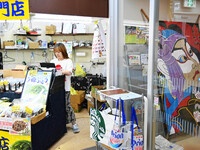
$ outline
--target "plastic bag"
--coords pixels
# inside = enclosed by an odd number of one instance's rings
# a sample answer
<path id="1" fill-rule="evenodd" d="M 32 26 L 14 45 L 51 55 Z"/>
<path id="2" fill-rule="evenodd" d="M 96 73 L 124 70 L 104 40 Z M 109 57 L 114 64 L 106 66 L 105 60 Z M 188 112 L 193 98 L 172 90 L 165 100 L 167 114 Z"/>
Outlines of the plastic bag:
<path id="1" fill-rule="evenodd" d="M 79 63 L 77 63 L 75 72 L 75 76 L 81 77 L 85 77 L 86 75 L 85 71 L 80 67 Z"/>
<path id="2" fill-rule="evenodd" d="M 121 104 L 120 107 L 119 105 L 119 100 L 120 102 L 119 98 L 117 101 L 116 108 L 115 118 L 113 128 L 111 131 L 110 141 L 109 144 L 110 142 L 110 147 L 116 149 L 121 148 L 124 142 L 125 144 L 127 140 L 126 138 L 125 140 L 124 130 L 123 132 L 122 125 L 126 125 L 126 119 L 124 109 L 123 100 L 121 100 Z M 121 112 L 119 112 L 119 120 L 116 119 L 117 115 L 118 109 L 120 110 L 120 108 L 121 105 L 122 110 L 122 123 L 121 120 Z"/>
<path id="3" fill-rule="evenodd" d="M 71 95 L 78 95 L 78 93 L 72 86 L 70 90 Z"/>

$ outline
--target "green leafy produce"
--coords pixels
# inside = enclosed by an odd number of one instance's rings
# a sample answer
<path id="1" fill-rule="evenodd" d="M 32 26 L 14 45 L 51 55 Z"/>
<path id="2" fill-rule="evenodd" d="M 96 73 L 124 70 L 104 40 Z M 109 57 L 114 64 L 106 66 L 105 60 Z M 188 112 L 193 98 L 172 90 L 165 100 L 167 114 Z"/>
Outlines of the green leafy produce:
<path id="1" fill-rule="evenodd" d="M 19 140 L 21 141 L 17 141 L 11 146 L 11 150 L 31 150 L 31 142 L 26 140 Z"/>
<path id="2" fill-rule="evenodd" d="M 33 86 L 29 89 L 30 93 L 31 94 L 36 95 L 40 93 L 42 91 L 46 91 L 46 88 L 42 85 L 36 85 L 34 86 Z"/>

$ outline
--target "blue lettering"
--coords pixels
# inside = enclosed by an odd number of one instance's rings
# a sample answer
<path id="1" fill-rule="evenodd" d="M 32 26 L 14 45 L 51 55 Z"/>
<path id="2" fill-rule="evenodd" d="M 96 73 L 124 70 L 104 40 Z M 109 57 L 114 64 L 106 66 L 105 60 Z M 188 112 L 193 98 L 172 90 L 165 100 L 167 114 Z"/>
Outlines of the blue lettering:
<path id="1" fill-rule="evenodd" d="M 140 138 L 138 141 L 134 140 L 133 141 L 133 146 L 143 146 L 143 140 L 140 141 Z"/>
<path id="2" fill-rule="evenodd" d="M 112 129 L 111 134 L 112 136 L 117 139 L 123 139 L 124 138 L 124 134 L 122 133 L 114 132 Z"/>
<path id="3" fill-rule="evenodd" d="M 9 15 L 10 17 L 9 8 L 9 4 L 6 0 L 6 2 L 0 2 L 0 9 L 7 9 L 7 14 L 3 14 L 2 12 L 3 15 L 8 17 Z"/>
<path id="4" fill-rule="evenodd" d="M 25 7 L 23 6 L 24 2 L 14 1 L 16 2 L 11 4 L 12 6 L 12 16 L 24 16 L 24 10 L 21 9 Z"/>
<path id="5" fill-rule="evenodd" d="M 0 150 L 9 150 L 9 145 L 8 147 L 9 143 L 5 141 L 9 141 L 6 137 L 5 139 L 2 135 L 2 138 L 0 140 Z"/>

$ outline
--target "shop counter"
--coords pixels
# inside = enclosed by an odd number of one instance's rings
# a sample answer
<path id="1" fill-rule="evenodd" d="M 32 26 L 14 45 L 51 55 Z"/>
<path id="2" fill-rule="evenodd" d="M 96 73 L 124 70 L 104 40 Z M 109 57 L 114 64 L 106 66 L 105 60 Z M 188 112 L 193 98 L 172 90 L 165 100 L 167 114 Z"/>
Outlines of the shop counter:
<path id="1" fill-rule="evenodd" d="M 64 82 L 65 78 L 64 76 L 61 76 L 57 77 L 53 77 L 52 82 L 50 87 L 48 96 L 47 101 L 46 111 L 48 112 L 48 115 L 43 119 L 35 124 L 31 124 L 31 134 L 32 150 L 46 150 L 50 147 L 57 141 L 67 132 L 66 123 L 66 111 L 65 107 L 66 107 L 65 97 Z M 20 98 L 22 94 L 18 94 L 11 92 L 6 92 L 4 93 L 0 93 L 0 98 L 4 97 L 8 97 L 12 101 L 13 99 Z"/>
<path id="2" fill-rule="evenodd" d="M 49 115 L 39 122 L 31 126 L 33 127 L 31 128 L 32 134 L 32 149 L 35 150 L 45 150 L 49 148 L 51 146 L 67 132 L 66 125 L 66 118 L 65 113 L 66 115 L 65 106 L 65 91 L 63 90 L 60 91 L 49 95 L 47 106 L 47 111 L 49 111 Z"/>

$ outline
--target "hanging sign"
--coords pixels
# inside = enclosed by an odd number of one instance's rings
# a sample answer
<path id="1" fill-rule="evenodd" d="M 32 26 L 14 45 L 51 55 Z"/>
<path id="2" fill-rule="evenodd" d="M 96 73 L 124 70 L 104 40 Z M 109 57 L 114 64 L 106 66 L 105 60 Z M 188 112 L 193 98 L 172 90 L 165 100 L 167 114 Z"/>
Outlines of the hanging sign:
<path id="1" fill-rule="evenodd" d="M 0 0 L 0 20 L 8 20 L 25 19 L 29 19 L 29 1 L 27 0 Z"/>
<path id="2" fill-rule="evenodd" d="M 93 42 L 92 47 L 92 57 L 93 61 L 95 59 L 102 59 L 106 58 L 106 40 L 105 33 L 104 33 L 102 25 L 100 21 L 98 22 L 96 22 L 97 27 L 94 32 Z"/>
<path id="3" fill-rule="evenodd" d="M 196 6 L 196 0 L 184 0 L 184 7 L 191 7 L 195 8 Z"/>

